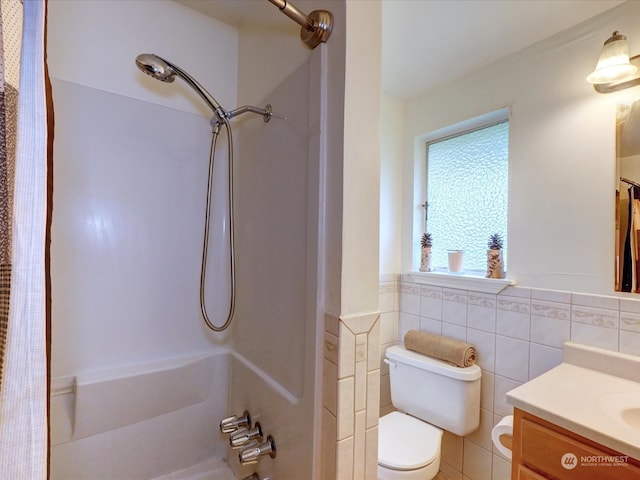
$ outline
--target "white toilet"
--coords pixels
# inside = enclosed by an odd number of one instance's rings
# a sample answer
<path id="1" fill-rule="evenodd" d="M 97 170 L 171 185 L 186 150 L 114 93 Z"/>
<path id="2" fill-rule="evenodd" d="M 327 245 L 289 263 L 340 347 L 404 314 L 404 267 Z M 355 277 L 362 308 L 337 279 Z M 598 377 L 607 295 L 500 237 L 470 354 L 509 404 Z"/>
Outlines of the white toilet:
<path id="1" fill-rule="evenodd" d="M 439 472 L 443 429 L 461 436 L 471 433 L 479 427 L 481 369 L 476 365 L 460 368 L 439 360 L 416 353 L 398 345 L 387 349 L 385 361 L 389 366 L 392 403 L 397 410 L 386 415 L 379 420 L 378 480 L 432 480 Z"/>

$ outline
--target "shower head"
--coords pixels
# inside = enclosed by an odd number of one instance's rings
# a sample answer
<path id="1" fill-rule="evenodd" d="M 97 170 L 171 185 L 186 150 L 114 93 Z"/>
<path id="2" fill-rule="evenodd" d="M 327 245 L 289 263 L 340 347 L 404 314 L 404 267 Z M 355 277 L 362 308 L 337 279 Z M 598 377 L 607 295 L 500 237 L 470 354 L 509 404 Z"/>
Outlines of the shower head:
<path id="1" fill-rule="evenodd" d="M 227 113 L 209 92 L 208 92 L 192 77 L 178 66 L 154 54 L 149 54 L 145 53 L 137 56 L 135 61 L 137 66 L 141 71 L 154 78 L 166 83 L 170 83 L 174 81 L 176 75 L 183 79 L 188 85 L 192 87 L 218 117 L 221 121 L 225 121 L 227 117 Z"/>
<path id="2" fill-rule="evenodd" d="M 169 84 L 175 80 L 175 72 L 166 61 L 156 55 L 150 54 L 141 54 L 136 57 L 136 65 L 141 71 L 156 79 Z"/>

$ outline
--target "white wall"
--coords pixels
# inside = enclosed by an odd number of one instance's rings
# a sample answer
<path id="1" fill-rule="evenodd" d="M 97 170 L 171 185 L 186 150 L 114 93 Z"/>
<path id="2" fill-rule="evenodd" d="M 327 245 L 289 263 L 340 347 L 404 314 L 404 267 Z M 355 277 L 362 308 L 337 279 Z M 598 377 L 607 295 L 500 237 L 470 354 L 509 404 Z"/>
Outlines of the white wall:
<path id="1" fill-rule="evenodd" d="M 203 324 L 198 303 L 200 264 L 210 135 L 209 116 L 200 99 L 180 80 L 167 85 L 147 77 L 136 68 L 134 58 L 141 52 L 155 52 L 183 67 L 211 91 L 224 106 L 236 106 L 238 39 L 237 30 L 170 1 L 58 1 L 48 6 L 48 61 L 52 82 L 55 114 L 53 219 L 52 224 L 52 370 L 54 394 L 52 401 L 52 478 L 148 478 L 224 453 L 224 444 L 217 432 L 217 422 L 227 414 L 230 334 L 211 334 Z M 222 353 L 209 373 L 214 384 L 208 402 L 72 442 L 74 414 L 73 380 L 97 372 L 116 375 L 117 367 L 143 365 L 198 353 Z M 227 288 L 223 269 L 210 268 L 208 297 Z M 226 311 L 209 305 L 217 324 Z M 212 226 L 212 239 L 220 239 L 219 217 Z M 100 452 L 100 463 L 86 452 Z M 219 247 L 209 255 L 225 257 Z M 166 395 L 181 395 L 167 386 Z M 142 376 L 139 389 L 147 384 Z M 172 435 L 155 435 L 159 430 Z"/>
<path id="2" fill-rule="evenodd" d="M 168 0 L 133 0 L 125 2 L 110 0 L 93 0 L 89 2 L 70 0 L 56 0 L 48 13 L 48 64 L 51 77 L 188 112 L 209 116 L 209 112 L 202 108 L 202 102 L 197 95 L 179 81 L 172 85 L 167 85 L 140 74 L 133 62 L 138 53 L 155 53 L 185 69 L 212 93 L 224 107 L 232 108 L 236 104 L 237 88 L 238 33 L 235 28 Z"/>
<path id="3" fill-rule="evenodd" d="M 306 48 L 299 38 L 300 28 L 295 22 L 291 21 L 277 28 L 271 28 L 267 20 L 271 17 L 281 20 L 281 14 L 276 7 L 266 2 L 262 2 L 253 8 L 261 8 L 264 12 L 264 21 L 259 23 L 243 23 L 239 40 L 238 91 L 239 101 L 243 104 L 254 104 L 262 101 L 277 86 L 282 82 L 309 58 L 310 50 Z M 300 4 L 295 5 L 301 9 L 307 8 Z"/>
<path id="4" fill-rule="evenodd" d="M 423 213 L 413 189 L 416 151 L 422 148 L 414 139 L 424 134 L 505 107 L 511 108 L 510 145 L 509 246 L 508 276 L 521 285 L 594 293 L 611 293 L 613 289 L 614 243 L 615 135 L 616 102 L 640 97 L 640 87 L 610 95 L 597 94 L 584 79 L 594 66 L 603 43 L 613 30 L 619 30 L 628 36 L 631 53 L 640 52 L 640 29 L 636 20 L 640 15 L 640 2 L 629 2 L 449 85 L 405 101 L 402 242 L 402 270 L 412 269 L 412 252 L 416 250 L 419 233 L 412 225 L 418 225 Z"/>
<path id="5" fill-rule="evenodd" d="M 402 163 L 403 159 L 402 140 L 404 105 L 402 101 L 383 94 L 381 102 L 382 117 L 380 175 L 380 274 L 396 273 L 401 271 L 401 245 L 402 231 L 400 222 L 402 218 Z"/>
<path id="6" fill-rule="evenodd" d="M 346 38 L 345 104 L 343 185 L 342 280 L 342 300 L 341 315 L 361 314 L 378 310 L 378 290 L 379 266 L 376 261 L 379 256 L 379 223 L 380 135 L 381 47 L 381 5 L 374 1 L 346 2 L 347 21 Z"/>

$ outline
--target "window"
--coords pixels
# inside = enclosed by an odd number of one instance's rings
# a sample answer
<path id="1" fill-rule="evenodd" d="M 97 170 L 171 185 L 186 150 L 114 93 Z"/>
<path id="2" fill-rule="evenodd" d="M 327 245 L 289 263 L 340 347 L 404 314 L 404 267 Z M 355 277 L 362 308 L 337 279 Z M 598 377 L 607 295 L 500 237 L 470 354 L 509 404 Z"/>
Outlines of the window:
<path id="1" fill-rule="evenodd" d="M 425 216 L 426 230 L 432 234 L 434 246 L 433 251 L 433 265 L 436 271 L 446 271 L 448 267 L 448 250 L 464 250 L 464 272 L 485 274 L 487 265 L 487 240 L 492 233 L 500 233 L 504 240 L 503 255 L 506 267 L 507 257 L 506 235 L 507 231 L 508 182 L 508 146 L 509 126 L 508 119 L 498 123 L 427 142 L 426 212 Z"/>

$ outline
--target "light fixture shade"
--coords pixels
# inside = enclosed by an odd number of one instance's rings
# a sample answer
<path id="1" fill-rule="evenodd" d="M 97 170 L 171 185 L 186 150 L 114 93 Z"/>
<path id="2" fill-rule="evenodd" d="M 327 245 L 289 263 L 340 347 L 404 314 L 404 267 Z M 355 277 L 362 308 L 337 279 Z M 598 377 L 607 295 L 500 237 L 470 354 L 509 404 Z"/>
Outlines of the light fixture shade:
<path id="1" fill-rule="evenodd" d="M 610 38 L 606 40 L 602 50 L 595 70 L 587 76 L 587 81 L 593 84 L 603 84 L 618 81 L 628 76 L 633 74 L 637 71 L 637 67 L 631 64 L 629 60 L 629 55 L 626 37 L 615 30 Z"/>

